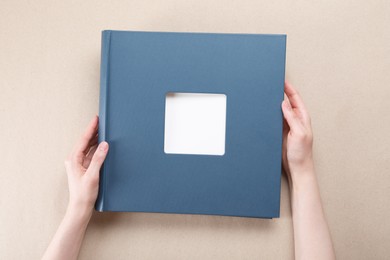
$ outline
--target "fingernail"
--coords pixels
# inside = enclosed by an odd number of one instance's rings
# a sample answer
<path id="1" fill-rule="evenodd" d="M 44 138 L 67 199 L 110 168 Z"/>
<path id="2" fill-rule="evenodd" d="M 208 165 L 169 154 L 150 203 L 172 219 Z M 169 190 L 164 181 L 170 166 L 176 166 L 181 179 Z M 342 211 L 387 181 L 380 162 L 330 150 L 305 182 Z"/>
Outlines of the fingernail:
<path id="1" fill-rule="evenodd" d="M 102 151 L 107 151 L 108 149 L 108 143 L 106 142 L 101 142 L 99 146 L 99 149 Z"/>

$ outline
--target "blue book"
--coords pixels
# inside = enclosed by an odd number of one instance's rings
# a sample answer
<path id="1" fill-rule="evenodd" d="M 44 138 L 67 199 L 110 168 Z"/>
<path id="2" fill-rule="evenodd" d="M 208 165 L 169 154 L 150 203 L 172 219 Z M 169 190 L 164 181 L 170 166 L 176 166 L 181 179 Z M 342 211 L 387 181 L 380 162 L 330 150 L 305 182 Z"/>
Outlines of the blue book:
<path id="1" fill-rule="evenodd" d="M 279 218 L 283 120 L 281 106 L 284 96 L 286 35 L 158 32 L 124 31 L 107 30 L 102 33 L 100 102 L 99 107 L 99 141 L 107 141 L 111 147 L 100 173 L 99 195 L 95 207 L 97 211 L 147 212 L 218 215 L 263 218 Z M 208 140 L 223 140 L 223 152 L 204 152 L 189 154 L 172 151 L 166 148 L 167 128 L 166 115 L 169 96 L 176 93 L 223 95 L 225 104 L 223 135 L 215 136 Z M 174 138 L 180 134 L 174 134 L 169 138 Z"/>

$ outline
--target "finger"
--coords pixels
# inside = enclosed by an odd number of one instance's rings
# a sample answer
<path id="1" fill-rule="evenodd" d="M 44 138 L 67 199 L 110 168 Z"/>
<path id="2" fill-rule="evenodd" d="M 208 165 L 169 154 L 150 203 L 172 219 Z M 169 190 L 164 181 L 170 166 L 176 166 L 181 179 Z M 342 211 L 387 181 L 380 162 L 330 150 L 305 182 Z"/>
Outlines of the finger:
<path id="1" fill-rule="evenodd" d="M 299 94 L 295 88 L 289 83 L 286 80 L 285 85 L 285 90 L 284 90 L 289 100 L 292 107 L 292 108 L 296 108 L 306 110 L 305 107 L 305 106 Z"/>
<path id="2" fill-rule="evenodd" d="M 83 166 L 86 170 L 88 168 L 94 154 L 98 146 L 96 143 L 95 145 L 91 146 L 91 147 L 83 162 Z"/>
<path id="3" fill-rule="evenodd" d="M 101 167 L 106 157 L 108 152 L 109 146 L 107 142 L 104 141 L 99 144 L 99 145 L 92 157 L 91 162 L 88 168 L 87 173 L 89 175 L 98 175 Z"/>
<path id="4" fill-rule="evenodd" d="M 98 141 L 98 135 L 97 135 L 92 139 L 91 139 L 86 149 L 86 150 L 83 151 L 82 165 L 85 169 L 88 168 L 90 162 L 95 151 L 97 147 Z"/>
<path id="5" fill-rule="evenodd" d="M 284 135 L 288 133 L 289 129 L 289 126 L 285 118 L 283 118 L 283 133 Z M 287 103 L 288 101 L 288 105 L 291 106 L 289 103 L 289 102 L 288 98 L 286 94 L 284 94 L 284 99 Z M 282 105 L 283 107 L 283 104 Z"/>
<path id="6" fill-rule="evenodd" d="M 92 146 L 89 151 L 86 157 L 86 159 L 92 159 L 93 156 L 98 146 L 98 144 L 96 144 Z"/>
<path id="7" fill-rule="evenodd" d="M 98 143 L 98 134 L 96 134 L 95 137 L 92 138 L 89 143 L 86 149 L 85 151 L 84 149 L 84 154 L 87 154 L 94 145 L 95 147 Z"/>
<path id="8" fill-rule="evenodd" d="M 284 118 L 286 121 L 291 131 L 297 130 L 299 126 L 299 124 L 297 116 L 296 117 L 295 113 L 287 99 L 282 102 L 282 109 Z"/>
<path id="9" fill-rule="evenodd" d="M 298 110 L 299 114 L 305 121 L 309 121 L 310 119 L 309 115 L 306 108 L 305 104 L 304 104 L 302 99 L 298 92 L 291 84 L 286 81 L 285 84 L 285 92 L 288 98 L 292 108 Z"/>
<path id="10" fill-rule="evenodd" d="M 289 131 L 289 126 L 285 118 L 283 118 L 283 134 L 286 135 Z"/>
<path id="11" fill-rule="evenodd" d="M 96 136 L 98 128 L 98 118 L 96 115 L 90 122 L 88 126 L 84 132 L 77 145 L 76 146 L 73 154 L 75 159 L 77 163 L 81 164 L 83 161 L 87 151 L 90 146 L 91 139 L 92 139 Z"/>

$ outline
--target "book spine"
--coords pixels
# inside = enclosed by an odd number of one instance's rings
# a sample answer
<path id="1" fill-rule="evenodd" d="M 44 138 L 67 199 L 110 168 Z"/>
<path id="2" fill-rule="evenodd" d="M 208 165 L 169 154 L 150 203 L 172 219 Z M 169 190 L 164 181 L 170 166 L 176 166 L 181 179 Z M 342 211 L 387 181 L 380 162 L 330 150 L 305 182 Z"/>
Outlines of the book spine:
<path id="1" fill-rule="evenodd" d="M 99 143 L 103 141 L 107 141 L 107 111 L 109 76 L 109 61 L 110 49 L 111 35 L 111 31 L 102 31 L 101 54 L 100 79 L 100 87 L 99 110 L 99 124 L 98 135 Z M 107 167 L 108 159 L 103 164 L 100 171 L 99 188 L 98 197 L 95 204 L 95 209 L 98 211 L 105 211 L 104 199 L 105 200 L 105 187 L 107 171 Z"/>

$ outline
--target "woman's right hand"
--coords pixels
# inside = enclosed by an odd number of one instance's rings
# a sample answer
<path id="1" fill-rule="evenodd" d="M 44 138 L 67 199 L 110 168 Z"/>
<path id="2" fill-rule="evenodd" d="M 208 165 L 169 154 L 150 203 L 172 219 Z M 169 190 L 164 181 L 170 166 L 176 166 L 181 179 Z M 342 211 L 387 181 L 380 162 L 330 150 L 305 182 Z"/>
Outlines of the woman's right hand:
<path id="1" fill-rule="evenodd" d="M 313 172 L 313 158 L 312 153 L 313 137 L 310 117 L 304 104 L 298 92 L 294 89 L 292 85 L 286 82 L 285 85 L 285 98 L 282 104 L 282 109 L 284 117 L 283 138 L 283 166 L 290 182 L 300 175 Z"/>

